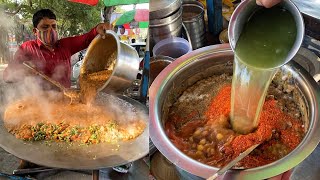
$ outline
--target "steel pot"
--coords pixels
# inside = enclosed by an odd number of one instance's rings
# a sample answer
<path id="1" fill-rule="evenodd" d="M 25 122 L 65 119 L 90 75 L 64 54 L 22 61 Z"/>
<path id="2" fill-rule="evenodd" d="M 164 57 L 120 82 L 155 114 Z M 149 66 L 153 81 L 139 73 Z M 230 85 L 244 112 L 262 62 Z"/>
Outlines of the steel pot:
<path id="1" fill-rule="evenodd" d="M 172 15 L 163 19 L 161 19 L 151 20 L 150 23 L 149 27 L 151 31 L 154 34 L 161 35 L 170 33 L 171 31 L 180 27 L 182 23 L 182 17 L 181 19 L 182 12 L 182 8 L 179 9 L 179 10 Z"/>
<path id="2" fill-rule="evenodd" d="M 187 87 L 204 78 L 216 74 L 220 74 L 228 72 L 232 74 L 232 67 L 230 64 L 233 60 L 233 52 L 228 44 L 209 46 L 196 50 L 177 59 L 164 69 L 158 76 L 153 83 L 149 91 L 150 97 L 149 115 L 150 119 L 150 135 L 152 140 L 155 145 L 164 156 L 173 163 L 184 170 L 199 177 L 208 178 L 216 172 L 218 168 L 203 164 L 189 157 L 182 152 L 171 143 L 164 130 L 164 126 L 170 105 L 176 101 L 179 96 Z M 270 164 L 255 168 L 240 170 L 231 170 L 226 173 L 232 179 L 264 179 L 275 176 L 288 170 L 299 164 L 315 149 L 319 142 L 320 136 L 319 110 L 320 90 L 317 84 L 314 80 L 303 68 L 293 61 L 283 66 L 280 71 L 292 74 L 296 84 L 304 98 L 307 109 L 306 118 L 306 135 L 300 144 L 290 153 L 281 159 Z M 225 65 L 229 63 L 231 67 L 227 68 Z"/>
<path id="3" fill-rule="evenodd" d="M 178 9 L 179 9 L 182 3 L 182 0 L 150 0 L 150 21 L 154 19 L 159 19 L 164 18 L 171 15 L 174 12 Z"/>
<path id="4" fill-rule="evenodd" d="M 170 57 L 166 56 L 159 55 L 161 56 L 156 56 L 151 58 L 150 65 L 150 74 L 149 85 L 151 85 L 154 80 L 161 71 L 171 63 L 175 60 L 174 59 Z"/>
<path id="5" fill-rule="evenodd" d="M 165 39 L 171 37 L 180 37 L 182 32 L 182 8 L 179 8 L 178 10 L 169 16 L 165 18 L 161 19 L 156 19 L 150 20 L 149 30 L 150 34 L 150 47 L 152 48 L 155 44 L 163 39 Z"/>
<path id="6" fill-rule="evenodd" d="M 99 35 L 91 42 L 89 46 L 80 71 L 80 78 L 85 73 L 89 72 L 91 73 L 103 70 L 107 67 L 110 61 L 116 61 L 113 70 L 112 75 L 98 91 L 103 91 L 122 92 L 126 89 L 131 86 L 132 81 L 135 80 L 139 70 L 139 65 L 140 61 L 139 56 L 136 50 L 132 47 L 126 44 L 121 42 L 116 34 L 112 31 L 108 30 L 106 35 L 104 39 Z"/>
<path id="7" fill-rule="evenodd" d="M 205 42 L 203 39 L 205 39 L 205 31 L 206 31 L 205 27 L 204 14 L 204 9 L 203 5 L 199 2 L 195 1 L 184 1 L 182 6 L 183 8 L 183 13 L 182 18 L 185 25 L 189 33 L 191 38 L 191 42 L 193 49 L 197 49 L 204 46 Z"/>

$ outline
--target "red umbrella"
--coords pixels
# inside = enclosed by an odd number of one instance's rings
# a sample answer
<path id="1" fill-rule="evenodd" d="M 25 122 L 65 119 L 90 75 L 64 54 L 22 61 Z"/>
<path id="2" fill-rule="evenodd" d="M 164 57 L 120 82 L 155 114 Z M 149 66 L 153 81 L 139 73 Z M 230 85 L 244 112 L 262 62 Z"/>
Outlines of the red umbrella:
<path id="1" fill-rule="evenodd" d="M 69 0 L 70 2 L 74 2 L 88 5 L 93 6 L 97 5 L 99 1 L 100 0 Z"/>
<path id="2" fill-rule="evenodd" d="M 148 0 L 104 0 L 104 4 L 107 6 L 123 5 L 130 4 L 134 4 L 147 3 L 150 1 Z M 94 6 L 98 4 L 99 0 L 70 0 L 68 1 L 79 3 L 86 4 L 92 6 Z"/>

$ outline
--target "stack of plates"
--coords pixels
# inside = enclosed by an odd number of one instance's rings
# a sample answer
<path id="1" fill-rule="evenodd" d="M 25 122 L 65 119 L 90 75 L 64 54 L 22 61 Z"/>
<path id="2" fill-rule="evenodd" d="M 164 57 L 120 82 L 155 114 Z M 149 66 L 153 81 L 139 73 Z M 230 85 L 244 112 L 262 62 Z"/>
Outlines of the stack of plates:
<path id="1" fill-rule="evenodd" d="M 181 6 L 182 4 L 182 0 L 150 0 L 150 4 L 153 6 L 150 6 L 149 28 L 150 34 L 150 49 L 152 49 L 155 44 L 163 39 L 165 39 L 171 37 L 181 37 L 182 27 L 182 10 Z"/>

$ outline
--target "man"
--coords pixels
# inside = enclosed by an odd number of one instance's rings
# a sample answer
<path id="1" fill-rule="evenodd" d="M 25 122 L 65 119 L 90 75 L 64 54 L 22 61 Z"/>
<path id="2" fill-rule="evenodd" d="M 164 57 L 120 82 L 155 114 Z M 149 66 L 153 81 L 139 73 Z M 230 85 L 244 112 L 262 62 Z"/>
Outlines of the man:
<path id="1" fill-rule="evenodd" d="M 126 31 L 124 27 L 124 26 L 121 25 L 119 26 L 118 27 L 120 33 L 119 37 L 121 41 L 126 42 L 128 41 L 128 38 L 126 34 L 125 36 L 125 31 Z"/>
<path id="2" fill-rule="evenodd" d="M 48 9 L 42 9 L 33 14 L 33 32 L 38 39 L 25 42 L 21 45 L 15 55 L 13 60 L 9 62 L 8 66 L 5 70 L 3 76 L 5 82 L 15 82 L 23 79 L 29 73 L 27 68 L 22 63 L 26 61 L 39 71 L 59 82 L 64 86 L 68 88 L 71 86 L 71 56 L 77 52 L 87 48 L 90 43 L 95 37 L 99 33 L 103 38 L 105 34 L 105 30 L 111 29 L 110 25 L 101 23 L 99 24 L 87 33 L 79 36 L 58 39 L 58 30 L 55 13 Z"/>

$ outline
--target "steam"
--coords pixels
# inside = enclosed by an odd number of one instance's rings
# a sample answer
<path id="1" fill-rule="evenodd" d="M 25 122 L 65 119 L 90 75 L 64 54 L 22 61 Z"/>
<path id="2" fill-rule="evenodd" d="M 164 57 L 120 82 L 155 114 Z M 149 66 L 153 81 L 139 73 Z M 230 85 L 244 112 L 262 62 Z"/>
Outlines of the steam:
<path id="1" fill-rule="evenodd" d="M 1 26 L 0 27 L 6 29 L 4 30 L 9 30 L 13 28 L 15 25 L 12 17 L 7 16 L 7 14 L 5 14 L 4 10 L 0 8 L 0 22 Z M 0 31 L 1 32 L 2 32 L 4 31 Z"/>
<path id="2" fill-rule="evenodd" d="M 133 137 L 134 137 L 140 132 L 142 127 L 141 125 L 144 124 L 144 128 L 148 128 L 147 124 L 148 120 L 148 114 L 132 104 L 124 100 L 112 95 L 109 95 L 108 99 L 109 99 L 107 104 L 106 102 L 107 108 L 108 108 L 110 112 L 114 113 L 115 119 L 115 120 L 119 126 L 120 129 L 125 129 L 126 132 Z"/>
<path id="3" fill-rule="evenodd" d="M 23 80 L 16 83 L 6 83 L 2 81 L 1 82 L 1 97 L 2 102 L 0 104 L 0 108 L 2 112 L 4 111 L 7 106 L 8 105 L 20 99 L 22 99 L 26 97 L 31 97 L 29 96 L 35 97 L 34 101 L 39 101 L 39 103 L 43 104 L 44 109 L 49 106 L 45 106 L 48 104 L 48 99 L 44 96 L 44 92 L 41 85 L 43 81 L 40 77 L 32 76 L 26 76 Z"/>
<path id="4" fill-rule="evenodd" d="M 43 115 L 49 121 L 54 120 L 51 114 L 52 110 L 52 101 L 62 99 L 62 93 L 52 90 L 44 90 L 43 85 L 45 81 L 41 77 L 33 76 L 26 76 L 23 80 L 17 83 L 9 83 L 1 82 L 1 98 L 0 106 L 1 112 L 5 111 L 7 106 L 19 100 L 32 97 L 31 100 L 40 105 L 40 110 L 39 115 Z M 137 130 L 136 127 L 137 123 L 146 122 L 145 120 L 148 118 L 147 114 L 143 112 L 134 105 L 124 100 L 119 98 L 115 95 L 112 95 L 103 93 L 99 93 L 97 99 L 97 103 L 104 106 L 107 112 L 114 118 L 113 120 L 118 124 L 120 128 L 125 129 L 131 134 L 135 135 Z M 77 116 L 78 111 L 74 112 L 74 116 Z M 87 105 L 88 109 L 92 105 Z"/>
<path id="5" fill-rule="evenodd" d="M 8 60 L 7 61 L 9 60 L 5 58 L 7 58 L 9 54 L 7 46 L 7 40 L 8 35 L 7 33 L 14 29 L 15 24 L 12 17 L 7 16 L 4 12 L 4 10 L 0 8 L 0 44 L 0 60 L 2 60 L 0 63 L 3 63 L 3 60 Z"/>
<path id="6" fill-rule="evenodd" d="M 50 105 L 52 100 L 57 99 L 61 99 L 62 94 L 52 90 L 44 90 L 47 82 L 39 76 L 31 76 L 30 74 L 26 75 L 27 69 L 22 69 L 24 70 L 14 72 L 14 76 L 21 77 L 21 81 L 14 83 L 5 83 L 0 74 L 0 106 L 1 118 L 3 118 L 3 114 L 7 106 L 13 103 L 18 100 L 28 97 L 34 97 L 34 101 L 40 104 L 41 110 L 39 113 L 45 115 L 49 120 L 53 118 L 50 117 L 51 107 Z M 114 116 L 115 120 L 121 127 L 125 128 L 125 127 L 129 128 L 129 131 L 134 131 L 134 124 L 137 122 L 146 120 L 148 118 L 147 114 L 143 113 L 139 110 L 133 105 L 129 103 L 124 100 L 118 98 L 114 95 L 109 95 L 105 94 L 103 95 L 108 96 L 101 99 L 110 113 Z M 2 37 L 6 37 L 9 35 L 7 33 L 13 30 L 16 26 L 13 18 L 6 15 L 3 9 L 0 9 L 0 58 L 6 56 L 1 52 L 8 52 L 6 44 L 7 38 L 1 38 Z M 51 77 L 57 81 L 65 76 L 67 76 L 65 66 L 59 65 L 53 69 L 53 74 Z M 78 114 L 74 113 L 75 117 Z M 40 61 L 35 60 L 36 63 Z M 66 63 L 65 61 L 60 63 Z M 99 99 L 100 97 L 96 98 Z"/>
<path id="7" fill-rule="evenodd" d="M 97 102 L 100 104 L 105 104 L 106 109 L 108 109 L 108 112 L 112 112 L 115 119 L 120 126 L 126 126 L 128 127 L 134 123 L 138 121 L 144 120 L 148 118 L 147 114 L 137 107 L 129 102 L 117 97 L 116 95 L 101 93 L 99 93 L 97 97 Z"/>
<path id="8" fill-rule="evenodd" d="M 41 99 L 42 94 L 41 81 L 42 81 L 39 77 L 27 76 L 24 70 L 16 70 L 13 76 L 21 77 L 25 77 L 23 80 L 17 83 L 6 83 L 3 81 L 2 74 L 4 70 L 4 66 L 0 70 L 1 75 L 0 78 L 0 89 L 1 93 L 0 98 L 0 109 L 1 113 L 3 113 L 7 105 L 11 103 L 28 95 L 29 96 L 39 97 Z M 8 32 L 15 33 L 14 29 L 17 25 L 15 21 L 13 16 L 9 16 L 5 13 L 4 9 L 0 7 L 0 58 L 3 58 L 8 64 L 9 60 L 9 53 L 14 53 L 10 52 L 7 45 L 8 41 Z"/>

